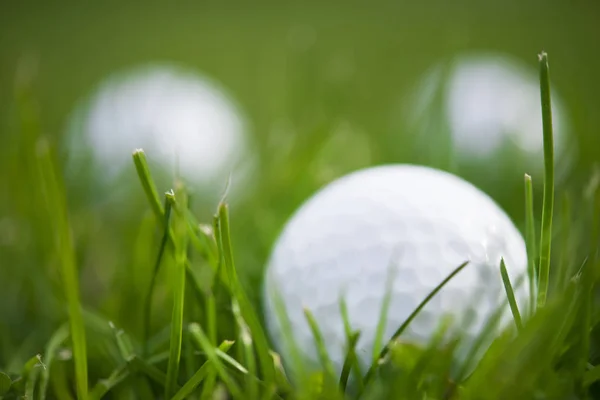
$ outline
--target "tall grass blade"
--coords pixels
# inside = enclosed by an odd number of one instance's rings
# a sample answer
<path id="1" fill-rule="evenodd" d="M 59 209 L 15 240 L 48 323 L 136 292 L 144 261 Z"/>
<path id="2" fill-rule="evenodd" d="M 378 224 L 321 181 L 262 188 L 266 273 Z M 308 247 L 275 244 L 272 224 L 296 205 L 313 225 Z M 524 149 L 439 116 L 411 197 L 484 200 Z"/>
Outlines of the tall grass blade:
<path id="1" fill-rule="evenodd" d="M 529 306 L 528 315 L 531 316 L 535 313 L 536 299 L 536 292 L 539 275 L 539 271 L 536 265 L 536 258 L 538 253 L 536 249 L 536 242 L 535 225 L 533 199 L 532 177 L 525 173 L 524 179 L 525 185 L 525 208 L 526 226 L 525 231 L 528 262 L 529 294 Z"/>
<path id="2" fill-rule="evenodd" d="M 464 262 L 449 274 L 441 283 L 436 286 L 416 308 L 400 327 L 396 331 L 386 346 L 382 350 L 379 356 L 379 360 L 385 357 L 389 351 L 389 345 L 397 339 L 425 306 L 448 282 L 468 265 L 468 262 Z M 371 365 L 363 380 L 365 387 L 373 378 L 379 365 L 378 361 Z"/>
<path id="3" fill-rule="evenodd" d="M 244 357 L 249 373 L 246 379 L 246 395 L 250 398 L 259 398 L 258 387 L 254 378 L 257 374 L 256 358 L 255 357 L 251 333 L 241 314 L 239 304 L 234 297 L 232 301 L 232 310 L 237 324 L 239 328 L 239 334 L 244 353 Z"/>
<path id="4" fill-rule="evenodd" d="M 169 234 L 170 219 L 172 206 L 173 206 L 174 196 L 172 191 L 165 194 L 164 220 L 165 218 L 164 227 L 164 233 L 160 245 L 158 253 L 152 273 L 150 285 L 147 294 L 144 304 L 144 327 L 143 340 L 144 346 L 143 355 L 148 356 L 148 343 L 151 321 L 151 312 L 152 300 L 156 281 L 166 246 Z"/>
<path id="5" fill-rule="evenodd" d="M 68 325 L 62 325 L 51 337 L 47 345 L 44 357 L 46 368 L 44 368 L 41 374 L 39 391 L 40 395 L 40 400 L 44 400 L 47 395 L 47 389 L 50 377 L 50 373 L 54 359 L 60 347 L 67 339 L 69 335 L 69 329 Z"/>
<path id="6" fill-rule="evenodd" d="M 187 198 L 183 188 L 177 191 L 177 202 L 175 206 L 174 230 L 177 243 L 175 257 L 175 277 L 173 291 L 173 307 L 171 325 L 170 348 L 170 354 L 167 369 L 167 375 L 165 389 L 165 397 L 170 398 L 175 392 L 179 370 L 181 355 L 183 327 L 184 300 L 185 294 L 185 287 L 188 233 L 188 227 L 185 215 L 187 208 Z M 171 201 L 176 202 L 173 198 Z"/>
<path id="7" fill-rule="evenodd" d="M 391 302 L 394 279 L 397 271 L 396 265 L 392 262 L 389 267 L 385 290 L 381 305 L 380 314 L 377 326 L 375 339 L 372 351 L 371 363 L 377 363 L 383 345 L 384 337 L 388 315 L 389 307 Z"/>
<path id="8" fill-rule="evenodd" d="M 308 308 L 304 308 L 305 317 L 310 327 L 314 340 L 316 348 L 318 352 L 321 363 L 327 374 L 327 379 L 331 379 L 334 378 L 335 374 L 334 368 L 331 360 L 328 354 L 324 339 L 321 333 L 317 322 L 312 313 Z"/>
<path id="9" fill-rule="evenodd" d="M 548 58 L 546 53 L 542 52 L 539 56 L 540 70 L 540 86 L 543 130 L 544 154 L 544 185 L 542 215 L 542 222 L 540 244 L 540 270 L 537 306 L 542 308 L 545 304 L 548 290 L 550 266 L 552 227 L 552 222 L 554 198 L 554 150 L 550 84 Z"/>
<path id="10" fill-rule="evenodd" d="M 351 362 L 350 369 L 353 372 L 356 384 L 359 391 L 363 391 L 363 375 L 355 350 L 356 345 L 360 339 L 360 333 L 358 332 L 353 332 L 351 325 L 346 302 L 344 295 L 340 299 L 340 313 L 343 321 L 345 334 L 348 345 L 348 352 L 346 357 L 346 361 Z M 352 347 L 353 338 L 357 333 L 356 343 Z"/>
<path id="11" fill-rule="evenodd" d="M 56 243 L 58 255 L 61 261 L 63 285 L 68 306 L 75 370 L 77 394 L 79 400 L 86 400 L 88 393 L 88 374 L 86 337 L 81 305 L 79 295 L 79 285 L 73 240 L 69 222 L 65 193 L 57 174 L 55 165 L 50 152 L 49 145 L 44 141 L 40 141 L 37 151 L 39 174 L 41 179 L 51 223 L 56 234 Z"/>
<path id="12" fill-rule="evenodd" d="M 360 333 L 361 332 L 357 331 L 347 336 L 347 350 L 345 358 L 340 376 L 339 382 L 339 386 L 342 392 L 345 393 L 350 373 L 355 365 L 358 365 L 356 353 L 355 349 L 359 339 L 360 339 Z M 362 377 L 359 377 L 359 382 L 356 383 L 359 384 L 359 391 L 362 386 Z"/>
<path id="13" fill-rule="evenodd" d="M 571 219 L 571 201 L 569 195 L 564 194 L 561 210 L 561 244 L 562 242 L 559 268 L 554 287 L 557 295 L 560 295 L 562 291 L 565 287 L 570 276 L 572 259 L 571 259 L 574 255 L 571 251 L 572 232 Z"/>
<path id="14" fill-rule="evenodd" d="M 500 269 L 501 275 L 507 298 L 513 317 L 516 327 L 520 332 L 523 328 L 522 321 L 521 317 L 515 297 L 513 287 L 506 269 L 505 263 L 503 257 L 500 262 Z"/>
<path id="15" fill-rule="evenodd" d="M 233 251 L 230 236 L 229 213 L 227 204 L 222 201 L 218 206 L 219 230 L 216 234 L 219 235 L 222 245 L 222 249 L 224 260 L 224 265 L 228 276 L 232 277 L 232 296 L 238 301 L 241 312 L 251 332 L 259 359 L 260 367 L 266 381 L 273 381 L 274 377 L 274 371 L 272 362 L 269 356 L 269 347 L 267 339 L 259 319 L 247 295 L 243 289 L 238 279 L 233 259 Z"/>

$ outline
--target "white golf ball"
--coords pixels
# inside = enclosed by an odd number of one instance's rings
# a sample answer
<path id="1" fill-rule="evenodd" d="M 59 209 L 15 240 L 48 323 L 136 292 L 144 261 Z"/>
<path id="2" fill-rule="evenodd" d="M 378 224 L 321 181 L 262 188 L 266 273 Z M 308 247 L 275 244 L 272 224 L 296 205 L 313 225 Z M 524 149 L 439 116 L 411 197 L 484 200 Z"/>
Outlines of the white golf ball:
<path id="1" fill-rule="evenodd" d="M 482 165 L 490 165 L 490 160 L 494 160 L 489 171 L 498 170 L 501 163 L 514 167 L 520 175 L 525 172 L 538 175 L 543 169 L 543 134 L 539 77 L 537 70 L 509 56 L 498 53 L 476 53 L 472 54 L 460 54 L 431 67 L 418 82 L 415 92 L 411 94 L 405 111 L 410 131 L 419 133 L 418 144 L 420 152 L 451 149 L 455 163 L 478 163 Z M 555 154 L 556 161 L 564 172 L 572 157 L 573 144 L 569 137 L 570 130 L 567 112 L 558 90 L 552 87 L 552 102 Z M 431 145 L 432 139 L 449 145 L 433 149 Z"/>
<path id="2" fill-rule="evenodd" d="M 70 122 L 68 140 L 68 172 L 74 175 L 85 169 L 90 169 L 96 182 L 116 188 L 132 185 L 122 185 L 122 180 L 136 178 L 131 153 L 139 147 L 144 150 L 155 175 L 167 177 L 172 180 L 177 174 L 194 189 L 214 189 L 220 197 L 230 173 L 242 176 L 249 170 L 248 138 L 246 120 L 237 104 L 220 85 L 202 75 L 182 67 L 165 64 L 156 64 L 131 69 L 111 76 L 101 83 L 97 89 L 75 112 Z"/>
<path id="3" fill-rule="evenodd" d="M 470 263 L 438 292 L 411 323 L 400 339 L 417 345 L 426 345 L 446 313 L 456 318 L 454 327 L 467 338 L 463 344 L 470 345 L 499 307 L 506 307 L 499 327 L 506 328 L 512 317 L 505 301 L 506 296 L 500 273 L 500 261 L 503 257 L 513 285 L 527 272 L 526 246 L 520 233 L 502 209 L 487 195 L 463 179 L 443 171 L 421 166 L 407 165 L 387 165 L 364 169 L 338 179 L 315 194 L 292 216 L 275 244 L 266 271 L 263 294 L 267 327 L 276 349 L 285 357 L 289 356 L 277 307 L 278 297 L 291 325 L 294 340 L 309 363 L 317 360 L 314 338 L 304 316 L 303 307 L 312 311 L 323 335 L 328 352 L 339 372 L 344 361 L 346 341 L 339 303 L 341 296 L 346 298 L 352 329 L 362 331 L 356 350 L 364 367 L 370 364 L 382 302 L 388 284 L 392 295 L 383 340 L 387 341 L 426 296 L 465 260 Z M 528 304 L 528 284 L 524 281 L 516 290 L 517 301 L 522 308 Z M 458 358 L 470 349 L 463 347 L 457 354 Z"/>

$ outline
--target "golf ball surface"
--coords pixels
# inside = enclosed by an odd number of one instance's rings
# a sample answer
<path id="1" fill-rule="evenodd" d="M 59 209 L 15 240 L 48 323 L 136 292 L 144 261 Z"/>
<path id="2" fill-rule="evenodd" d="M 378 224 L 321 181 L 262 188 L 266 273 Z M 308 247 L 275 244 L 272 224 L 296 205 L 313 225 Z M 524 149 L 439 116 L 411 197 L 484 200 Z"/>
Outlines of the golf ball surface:
<path id="1" fill-rule="evenodd" d="M 313 313 L 335 367 L 340 371 L 345 356 L 346 338 L 340 310 L 340 297 L 345 297 L 352 329 L 362 332 L 356 348 L 362 366 L 370 365 L 383 300 L 388 287 L 391 294 L 383 341 L 387 341 L 431 291 L 462 263 L 470 262 L 429 301 L 400 337 L 400 341 L 425 346 L 446 313 L 453 317 L 455 325 L 466 338 L 464 344 L 471 344 L 500 305 L 506 308 L 501 321 L 501 328 L 512 321 L 500 272 L 500 259 L 504 259 L 513 286 L 527 271 L 526 246 L 520 233 L 506 214 L 490 197 L 463 179 L 443 171 L 417 165 L 385 165 L 357 171 L 336 180 L 318 192 L 299 209 L 284 228 L 275 245 L 266 269 L 263 298 L 268 330 L 276 348 L 284 357 L 288 356 L 284 332 L 279 316 L 282 309 L 290 324 L 294 341 L 309 362 L 318 360 L 314 339 L 302 309 L 307 308 Z M 515 293 L 520 308 L 527 306 L 528 286 L 524 280 Z"/>

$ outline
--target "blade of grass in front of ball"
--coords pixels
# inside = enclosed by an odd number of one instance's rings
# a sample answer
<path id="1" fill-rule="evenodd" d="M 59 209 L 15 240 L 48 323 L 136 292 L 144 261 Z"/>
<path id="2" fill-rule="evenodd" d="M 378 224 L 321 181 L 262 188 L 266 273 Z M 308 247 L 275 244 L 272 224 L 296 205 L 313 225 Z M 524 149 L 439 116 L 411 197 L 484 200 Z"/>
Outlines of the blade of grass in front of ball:
<path id="1" fill-rule="evenodd" d="M 328 381 L 334 378 L 335 374 L 333 365 L 328 353 L 323 336 L 319 329 L 318 324 L 312 313 L 308 308 L 304 308 L 303 311 L 312 333 L 314 341 L 320 360 L 321 364 L 324 369 L 327 376 Z"/>
<path id="2" fill-rule="evenodd" d="M 182 187 L 177 189 L 177 198 L 175 199 L 172 193 L 166 195 L 173 197 L 175 212 L 175 216 L 173 219 L 173 225 L 174 239 L 177 244 L 175 248 L 174 278 L 172 292 L 173 303 L 172 308 L 170 346 L 170 354 L 167 367 L 167 375 L 164 396 L 168 399 L 175 393 L 180 364 L 182 344 L 183 320 L 187 254 L 188 242 L 188 230 L 187 221 L 184 214 L 187 207 L 187 195 Z"/>
<path id="3" fill-rule="evenodd" d="M 509 299 L 504 298 L 502 302 L 487 320 L 481 331 L 477 336 L 458 370 L 458 372 L 455 377 L 456 382 L 461 382 L 468 377 L 467 376 L 472 369 L 474 364 L 478 358 L 479 354 L 484 350 L 484 347 L 491 338 L 495 337 Z"/>
<path id="4" fill-rule="evenodd" d="M 230 233 L 229 214 L 227 203 L 221 202 L 218 207 L 219 225 L 219 232 L 216 232 L 221 238 L 224 259 L 224 267 L 232 278 L 232 295 L 239 304 L 241 313 L 249 328 L 258 357 L 261 370 L 266 381 L 272 381 L 274 378 L 274 372 L 272 363 L 269 354 L 269 346 L 266 336 L 259 319 L 238 278 L 235 267 Z"/>
<path id="5" fill-rule="evenodd" d="M 246 377 L 246 395 L 250 398 L 258 398 L 258 388 L 253 377 L 257 375 L 256 361 L 254 351 L 251 333 L 241 314 L 239 304 L 235 298 L 232 301 L 232 309 L 234 317 L 239 329 L 239 336 L 243 349 L 243 354 L 249 373 Z"/>
<path id="6" fill-rule="evenodd" d="M 270 355 L 273 361 L 274 368 L 275 374 L 275 380 L 271 382 L 266 382 L 272 384 L 277 390 L 279 392 L 285 395 L 285 394 L 292 393 L 293 389 L 287 377 L 284 366 L 283 366 L 280 355 L 274 351 L 270 351 Z M 264 396 L 268 395 L 265 391 Z"/>
<path id="7" fill-rule="evenodd" d="M 159 248 L 152 273 L 150 284 L 144 304 L 144 326 L 143 340 L 144 346 L 143 353 L 144 357 L 148 355 L 148 341 L 151 323 L 151 312 L 152 300 L 156 281 L 166 246 L 168 240 L 170 225 L 171 210 L 174 203 L 174 195 L 172 191 L 165 193 L 164 219 L 165 219 L 163 236 Z"/>
<path id="8" fill-rule="evenodd" d="M 544 182 L 542 216 L 542 222 L 540 242 L 540 254 L 539 281 L 537 307 L 543 307 L 546 302 L 549 280 L 551 249 L 553 206 L 554 202 L 554 151 L 551 100 L 549 70 L 548 58 L 546 53 L 542 52 L 539 56 L 540 72 L 540 88 L 543 129 L 544 157 Z"/>
<path id="9" fill-rule="evenodd" d="M 132 154 L 137 173 L 141 184 L 152 209 L 157 218 L 162 219 L 164 212 L 162 205 L 159 199 L 157 188 L 151 176 L 145 153 L 142 149 L 136 149 Z"/>
<path id="10" fill-rule="evenodd" d="M 505 262 L 503 258 L 501 258 L 500 265 L 500 269 L 501 275 L 507 298 L 513 317 L 513 319 L 518 330 L 520 331 L 523 329 L 521 315 L 518 308 L 518 305 L 515 298 L 513 287 L 511 283 L 510 278 L 506 269 Z"/>
<path id="11" fill-rule="evenodd" d="M 79 291 L 79 282 L 75 251 L 68 215 L 65 193 L 56 171 L 56 166 L 53 160 L 48 143 L 39 141 L 36 155 L 38 170 L 42 188 L 47 205 L 49 221 L 57 236 L 56 245 L 57 254 L 60 260 L 63 286 L 67 302 L 71 329 L 71 338 L 75 368 L 77 397 L 82 400 L 86 400 L 88 392 L 88 366 L 86 336 Z"/>
<path id="12" fill-rule="evenodd" d="M 408 383 L 415 382 L 420 382 L 425 375 L 429 373 L 429 369 L 433 366 L 433 361 L 439 361 L 439 358 L 444 355 L 441 349 L 444 342 L 444 339 L 452 324 L 452 317 L 449 315 L 445 315 L 442 319 L 427 346 L 422 351 L 419 357 L 407 376 L 406 379 Z M 412 390 L 417 388 L 413 385 L 411 385 Z M 405 344 L 399 343 L 399 347 Z M 447 356 L 451 357 L 452 353 Z M 415 392 L 413 396 L 417 396 Z"/>
<path id="13" fill-rule="evenodd" d="M 304 388 L 306 382 L 308 382 L 308 375 L 305 367 L 305 363 L 297 343 L 291 323 L 288 317 L 286 306 L 281 295 L 276 287 L 272 288 L 273 304 L 277 321 L 280 325 L 281 331 L 281 336 L 285 350 L 289 358 L 285 360 L 286 364 L 286 368 L 288 367 L 292 370 L 292 374 L 299 383 L 299 388 Z"/>
<path id="14" fill-rule="evenodd" d="M 218 329 L 217 318 L 216 291 L 219 287 L 216 283 L 221 273 L 223 264 L 223 259 L 219 250 L 217 249 L 215 259 L 218 259 L 217 263 L 218 263 L 216 271 L 213 275 L 209 286 L 208 293 L 205 297 L 206 299 L 206 317 L 207 335 L 212 345 L 217 347 L 217 339 Z M 207 374 L 200 396 L 200 399 L 207 399 L 211 397 L 216 383 L 217 373 L 213 367 Z M 216 228 L 216 217 L 215 217 L 214 222 Z M 212 232 L 216 232 L 215 227 Z M 216 239 L 215 240 L 215 246 L 217 246 Z"/>
<path id="15" fill-rule="evenodd" d="M 353 369 L 353 366 L 358 364 L 355 350 L 357 343 L 360 338 L 360 332 L 356 331 L 347 336 L 347 347 L 346 356 L 343 365 L 339 380 L 339 386 L 342 393 L 345 393 L 350 373 Z M 357 382 L 361 387 L 362 381 L 361 383 L 362 377 L 360 377 L 361 380 Z"/>
<path id="16" fill-rule="evenodd" d="M 346 301 L 344 295 L 342 295 L 339 300 L 340 308 L 340 313 L 343 321 L 347 347 L 347 353 L 346 360 L 351 361 L 350 368 L 354 375 L 358 390 L 363 390 L 363 376 L 360 365 L 358 361 L 358 357 L 356 356 L 355 347 L 358 342 L 359 336 L 356 341 L 352 347 L 353 338 L 357 333 L 352 330 Z"/>
<path id="17" fill-rule="evenodd" d="M 394 279 L 396 275 L 397 269 L 396 264 L 392 261 L 388 268 L 388 273 L 385 282 L 385 292 L 382 300 L 379 318 L 377 326 L 375 338 L 373 346 L 371 362 L 372 364 L 377 363 L 380 357 L 379 356 L 383 347 L 384 336 L 388 317 L 389 308 L 392 296 Z"/>
<path id="18" fill-rule="evenodd" d="M 53 365 L 54 359 L 59 350 L 60 346 L 66 341 L 69 336 L 69 328 L 67 324 L 62 324 L 51 337 L 46 346 L 44 357 L 46 367 L 41 373 L 39 389 L 39 400 L 45 400 L 47 393 L 47 389 L 50 377 L 50 372 Z"/>
<path id="19" fill-rule="evenodd" d="M 534 216 L 533 195 L 532 178 L 526 173 L 524 177 L 525 187 L 525 209 L 526 225 L 525 229 L 526 245 L 528 260 L 529 293 L 529 316 L 534 315 L 536 304 L 536 289 L 538 285 L 539 272 L 536 263 L 536 256 L 538 253 L 536 249 L 536 240 Z"/>
<path id="20" fill-rule="evenodd" d="M 456 268 L 426 296 L 405 321 L 396 331 L 386 346 L 382 349 L 378 360 L 384 358 L 389 350 L 389 343 L 398 339 L 408 326 L 425 306 L 448 282 L 468 265 L 468 260 Z M 373 378 L 379 365 L 379 360 L 371 365 L 363 380 L 366 387 Z"/>

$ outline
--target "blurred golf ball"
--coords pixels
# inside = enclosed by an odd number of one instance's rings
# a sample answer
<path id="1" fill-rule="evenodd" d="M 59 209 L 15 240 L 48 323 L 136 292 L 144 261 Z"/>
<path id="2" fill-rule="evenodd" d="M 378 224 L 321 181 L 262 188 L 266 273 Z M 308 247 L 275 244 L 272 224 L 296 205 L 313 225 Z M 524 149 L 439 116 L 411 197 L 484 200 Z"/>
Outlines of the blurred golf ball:
<path id="1" fill-rule="evenodd" d="M 524 240 L 505 212 L 487 195 L 466 181 L 452 174 L 427 167 L 401 164 L 366 168 L 342 177 L 326 186 L 301 206 L 288 222 L 274 246 L 266 271 L 263 293 L 266 323 L 276 349 L 287 359 L 290 355 L 279 311 L 289 320 L 294 340 L 308 364 L 318 359 L 313 336 L 303 313 L 305 307 L 314 314 L 329 353 L 339 373 L 345 356 L 346 337 L 339 302 L 342 295 L 346 299 L 351 327 L 362 332 L 356 351 L 363 366 L 370 365 L 383 298 L 388 287 L 392 295 L 383 338 L 385 343 L 433 289 L 456 268 L 467 260 L 471 263 L 451 280 L 421 311 L 400 338 L 402 342 L 425 347 L 446 314 L 455 318 L 453 328 L 465 338 L 457 353 L 457 359 L 462 359 L 498 307 L 504 306 L 500 327 L 504 329 L 512 321 L 499 268 L 503 257 L 513 286 L 527 273 L 527 258 Z M 528 303 L 528 284 L 523 280 L 516 290 L 517 300 L 523 311 Z"/>
<path id="2" fill-rule="evenodd" d="M 459 55 L 435 65 L 419 80 L 415 91 L 411 94 L 405 115 L 409 125 L 408 131 L 417 135 L 417 151 L 423 154 L 429 154 L 433 162 L 446 157 L 438 152 L 450 152 L 455 165 L 474 165 L 485 168 L 487 173 L 505 173 L 506 167 L 515 170 L 521 175 L 527 173 L 539 175 L 543 169 L 543 131 L 540 94 L 539 74 L 536 69 L 505 55 L 493 53 L 474 53 Z M 555 158 L 561 173 L 565 172 L 568 165 L 572 144 L 569 140 L 569 127 L 565 109 L 557 89 L 551 88 L 552 100 Z"/>
<path id="3" fill-rule="evenodd" d="M 72 180 L 81 179 L 84 172 L 93 177 L 94 184 L 103 187 L 110 187 L 111 191 L 131 191 L 132 179 L 137 179 L 131 153 L 140 148 L 144 150 L 153 173 L 161 182 L 170 185 L 177 174 L 195 191 L 200 192 L 202 196 L 219 196 L 225 187 L 229 174 L 233 174 L 233 190 L 249 171 L 248 137 L 246 121 L 239 107 L 221 86 L 215 82 L 193 71 L 173 65 L 158 64 L 135 68 L 110 76 L 98 86 L 97 90 L 76 110 L 69 124 L 67 172 Z"/>

